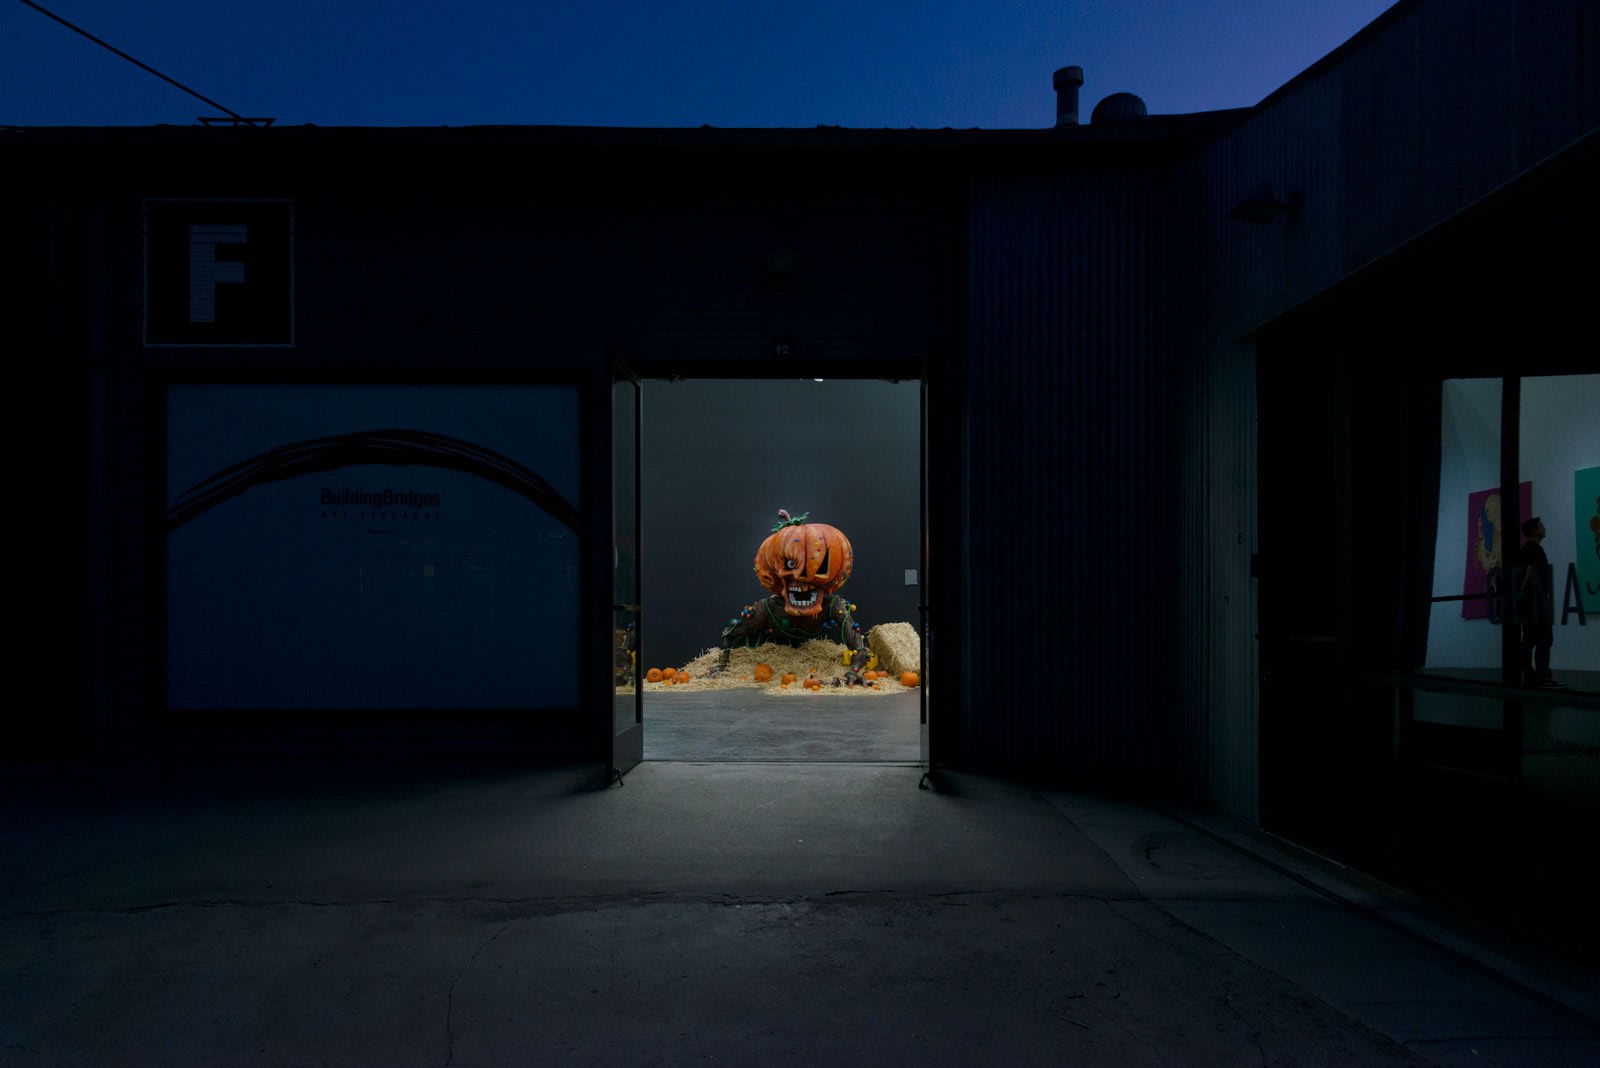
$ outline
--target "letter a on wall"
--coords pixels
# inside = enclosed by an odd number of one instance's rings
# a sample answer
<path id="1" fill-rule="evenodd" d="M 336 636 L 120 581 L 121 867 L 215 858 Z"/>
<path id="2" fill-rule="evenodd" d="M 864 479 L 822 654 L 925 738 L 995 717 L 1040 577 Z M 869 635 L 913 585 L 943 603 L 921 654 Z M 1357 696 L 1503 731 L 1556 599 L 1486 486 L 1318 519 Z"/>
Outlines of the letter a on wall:
<path id="1" fill-rule="evenodd" d="M 199 201 L 149 200 L 144 205 L 145 261 L 144 343 L 148 346 L 293 346 L 292 204 L 281 201 Z"/>

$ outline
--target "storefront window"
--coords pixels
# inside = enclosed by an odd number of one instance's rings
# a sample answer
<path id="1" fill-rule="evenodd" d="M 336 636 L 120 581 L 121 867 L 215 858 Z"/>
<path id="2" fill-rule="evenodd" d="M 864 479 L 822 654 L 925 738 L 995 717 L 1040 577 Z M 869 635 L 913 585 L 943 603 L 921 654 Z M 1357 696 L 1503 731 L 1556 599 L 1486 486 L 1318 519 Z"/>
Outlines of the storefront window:
<path id="1" fill-rule="evenodd" d="M 1528 377 L 1521 380 L 1519 475 L 1529 499 L 1522 513 L 1525 523 L 1538 522 L 1530 538 L 1524 534 L 1519 562 L 1534 561 L 1539 565 L 1514 572 L 1518 590 L 1515 611 L 1527 628 L 1521 667 L 1525 682 L 1553 681 L 1572 690 L 1600 691 L 1600 375 Z"/>
<path id="2" fill-rule="evenodd" d="M 1425 734 L 1429 759 L 1451 764 L 1499 766 L 1511 758 L 1524 773 L 1556 756 L 1569 763 L 1575 754 L 1600 752 L 1600 723 L 1582 705 L 1600 690 L 1600 431 L 1600 375 L 1446 380 L 1441 389 L 1439 496 L 1424 675 L 1444 682 L 1417 688 L 1410 696 L 1410 721 L 1432 730 L 1458 728 L 1451 734 Z M 1516 433 L 1517 480 L 1513 491 L 1501 485 L 1502 445 L 1507 427 Z M 1491 698 L 1473 687 L 1501 684 L 1516 688 Z M 1503 402 L 1513 388 L 1511 411 Z"/>
<path id="3" fill-rule="evenodd" d="M 579 403 L 575 387 L 526 385 L 312 385 L 179 383 L 167 390 L 166 683 L 168 709 L 184 712 L 571 708 L 577 704 L 580 624 Z"/>
<path id="4" fill-rule="evenodd" d="M 1500 482 L 1502 383 L 1499 379 L 1453 379 L 1443 383 L 1442 400 L 1439 499 L 1432 592 L 1425 671 L 1484 681 L 1499 681 L 1502 669 L 1502 644 L 1497 593 L 1505 572 L 1507 538 L 1502 516 L 1504 498 Z"/>
<path id="5" fill-rule="evenodd" d="M 1584 691 L 1600 691 L 1600 429 L 1600 375 L 1531 377 L 1514 380 L 1520 399 L 1516 407 L 1518 476 L 1514 499 L 1500 483 L 1504 385 L 1500 379 L 1454 379 L 1443 382 L 1438 513 L 1425 673 L 1485 681 L 1540 682 L 1540 674 Z M 1520 663 L 1523 623 L 1549 624 L 1548 663 L 1537 649 L 1527 664 Z M 1512 664 L 1506 664 L 1505 626 L 1518 628 Z M 1542 557 L 1544 562 L 1524 583 L 1523 561 Z M 1532 539 L 1519 528 L 1538 520 Z"/>

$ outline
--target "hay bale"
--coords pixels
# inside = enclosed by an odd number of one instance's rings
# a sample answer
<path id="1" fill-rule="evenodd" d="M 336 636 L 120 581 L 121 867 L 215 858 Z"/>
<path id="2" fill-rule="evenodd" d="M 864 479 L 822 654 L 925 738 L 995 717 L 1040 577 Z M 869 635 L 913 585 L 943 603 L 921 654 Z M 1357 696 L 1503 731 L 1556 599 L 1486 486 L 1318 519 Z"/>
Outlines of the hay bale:
<path id="1" fill-rule="evenodd" d="M 878 624 L 867 635 L 867 645 L 878 658 L 879 667 L 888 670 L 896 677 L 905 671 L 921 672 L 920 639 L 916 629 L 912 624 L 904 622 Z"/>

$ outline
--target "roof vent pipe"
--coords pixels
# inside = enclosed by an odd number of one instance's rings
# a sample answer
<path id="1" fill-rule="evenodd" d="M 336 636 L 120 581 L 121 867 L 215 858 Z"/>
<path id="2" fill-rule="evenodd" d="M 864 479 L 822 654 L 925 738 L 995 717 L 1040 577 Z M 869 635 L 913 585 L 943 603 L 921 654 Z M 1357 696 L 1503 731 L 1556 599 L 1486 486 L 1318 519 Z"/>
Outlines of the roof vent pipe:
<path id="1" fill-rule="evenodd" d="M 1082 66 L 1066 66 L 1055 71 L 1052 79 L 1057 98 L 1056 119 L 1055 126 L 1059 128 L 1079 125 L 1079 90 L 1084 81 Z"/>

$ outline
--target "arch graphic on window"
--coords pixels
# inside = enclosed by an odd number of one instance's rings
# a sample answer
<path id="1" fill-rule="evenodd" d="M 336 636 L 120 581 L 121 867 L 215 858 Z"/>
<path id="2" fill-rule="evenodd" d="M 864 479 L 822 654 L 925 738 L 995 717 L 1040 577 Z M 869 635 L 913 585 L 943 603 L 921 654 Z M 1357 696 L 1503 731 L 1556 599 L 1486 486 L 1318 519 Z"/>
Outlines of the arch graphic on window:
<path id="1" fill-rule="evenodd" d="M 515 460 L 471 442 L 431 432 L 403 429 L 377 429 L 314 439 L 283 445 L 225 468 L 180 494 L 168 508 L 166 526 L 169 534 L 204 512 L 257 486 L 356 465 L 427 466 L 474 474 L 523 496 L 575 532 L 580 530 L 580 513 L 546 479 Z"/>

